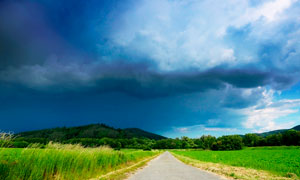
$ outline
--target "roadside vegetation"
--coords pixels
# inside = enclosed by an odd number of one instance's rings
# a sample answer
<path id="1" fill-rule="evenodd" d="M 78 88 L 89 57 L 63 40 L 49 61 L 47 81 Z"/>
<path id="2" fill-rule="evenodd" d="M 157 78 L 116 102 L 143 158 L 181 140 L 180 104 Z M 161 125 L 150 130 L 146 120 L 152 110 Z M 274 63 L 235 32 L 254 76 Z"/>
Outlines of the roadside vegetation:
<path id="1" fill-rule="evenodd" d="M 49 143 L 41 149 L 39 144 L 33 144 L 29 147 L 25 148 L 0 148 L 0 180 L 13 180 L 18 179 L 27 180 L 58 179 L 87 179 L 97 177 L 118 169 L 120 169 L 150 157 L 154 156 L 160 152 L 156 151 L 128 150 L 117 151 L 106 146 L 95 148 L 85 148 L 78 144 L 74 145 L 69 144 Z M 10 141 L 6 138 L 6 141 L 2 140 L 2 142 Z"/>
<path id="2" fill-rule="evenodd" d="M 21 133 L 16 135 L 9 133 L 0 133 L 0 179 L 14 180 L 17 179 L 28 180 L 51 179 L 88 179 L 98 177 L 108 177 L 107 174 L 114 171 L 123 173 L 143 165 L 149 159 L 160 153 L 159 149 L 181 149 L 172 151 L 179 159 L 183 160 L 187 163 L 193 162 L 197 166 L 215 172 L 217 165 L 221 173 L 234 178 L 240 178 L 244 172 L 247 172 L 249 179 L 261 179 L 256 177 L 262 177 L 262 174 L 248 169 L 241 171 L 240 167 L 248 168 L 267 171 L 282 177 L 295 177 L 299 179 L 300 173 L 300 131 L 296 130 L 283 130 L 274 134 L 271 132 L 264 136 L 260 134 L 232 135 L 217 137 L 206 135 L 196 138 L 181 137 L 173 139 L 164 137 L 133 128 L 129 129 L 115 129 L 102 124 L 70 128 L 59 128 Z M 119 174 L 112 174 L 114 180 L 119 178 Z M 265 179 L 274 179 L 269 175 L 264 175 Z M 233 171 L 233 167 L 238 168 Z M 245 175 L 242 179 L 247 179 Z M 132 167 L 127 170 L 126 167 Z M 143 162 L 136 166 L 139 162 Z"/>
<path id="3" fill-rule="evenodd" d="M 40 144 L 40 147 L 45 147 L 50 141 L 62 144 L 80 144 L 85 147 L 90 147 L 109 146 L 115 149 L 121 149 L 125 148 L 150 150 L 151 149 L 199 149 L 222 150 L 237 150 L 242 149 L 243 146 L 251 147 L 264 146 L 300 146 L 300 135 L 299 126 L 294 128 L 298 130 L 283 130 L 276 132 L 271 132 L 263 134 L 230 135 L 217 138 L 209 135 L 205 135 L 199 138 L 192 138 L 184 137 L 173 139 L 167 138 L 135 128 L 127 129 L 117 129 L 101 124 L 97 124 L 95 125 L 91 125 L 68 128 L 58 128 L 34 131 L 21 133 L 14 135 L 14 139 L 8 143 L 2 145 L 2 146 L 16 148 L 24 148 L 30 146 L 33 144 Z M 1 145 L 1 139 L 0 141 L 0 147 Z"/>
<path id="4" fill-rule="evenodd" d="M 199 164 L 205 165 L 205 162 L 212 162 L 204 169 L 213 171 L 218 172 L 215 167 L 219 167 L 219 173 L 229 176 L 235 177 L 238 179 L 245 179 L 240 177 L 249 175 L 249 171 L 237 169 L 237 171 L 230 172 L 230 169 L 221 166 L 221 164 L 237 167 L 244 167 L 259 170 L 264 170 L 276 175 L 289 178 L 295 179 L 299 179 L 300 175 L 300 147 L 291 146 L 289 147 L 282 146 L 280 147 L 266 147 L 246 148 L 242 150 L 236 151 L 215 151 L 193 150 L 176 150 L 172 151 L 175 155 L 182 156 L 190 158 L 199 161 Z M 248 179 L 263 179 L 259 177 L 259 173 L 255 172 L 253 176 Z M 181 157 L 181 161 L 182 160 L 188 163 L 189 161 Z M 273 179 L 267 176 L 266 180 L 267 179 Z M 227 170 L 222 173 L 222 169 Z M 218 165 L 214 165 L 215 162 Z"/>

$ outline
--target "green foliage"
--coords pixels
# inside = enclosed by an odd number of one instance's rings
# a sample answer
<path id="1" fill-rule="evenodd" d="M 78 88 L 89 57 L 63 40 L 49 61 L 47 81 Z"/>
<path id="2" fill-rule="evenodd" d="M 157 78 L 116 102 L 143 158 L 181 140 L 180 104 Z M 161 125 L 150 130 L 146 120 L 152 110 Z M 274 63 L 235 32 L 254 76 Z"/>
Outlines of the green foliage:
<path id="1" fill-rule="evenodd" d="M 198 146 L 194 143 L 194 139 L 191 139 L 187 137 L 182 137 L 180 140 L 179 138 L 173 139 L 165 139 L 156 141 L 154 145 L 153 146 L 154 149 L 184 149 L 195 148 Z"/>
<path id="2" fill-rule="evenodd" d="M 280 134 L 276 134 L 270 135 L 266 137 L 266 141 L 267 145 L 272 146 L 278 146 L 282 145 L 282 135 L 279 133 Z"/>
<path id="3" fill-rule="evenodd" d="M 37 143 L 48 143 L 49 141 L 53 141 L 62 142 L 66 140 L 72 139 L 91 138 L 101 139 L 104 138 L 120 139 L 141 138 L 145 138 L 152 139 L 156 140 L 165 139 L 165 137 L 136 128 L 121 129 L 117 129 L 108 126 L 104 124 L 94 124 L 90 125 L 74 127 L 66 128 L 67 127 L 59 128 L 47 129 L 34 131 L 30 131 L 17 134 L 16 136 L 23 138 L 41 140 L 48 140 L 48 142 L 34 142 Z"/>
<path id="4" fill-rule="evenodd" d="M 197 146 L 194 142 L 194 140 L 189 138 L 185 136 L 184 135 L 181 139 L 182 143 L 182 148 L 187 149 L 192 148 L 196 148 Z"/>
<path id="5" fill-rule="evenodd" d="M 283 133 L 271 134 L 265 137 L 262 137 L 255 134 L 246 134 L 243 138 L 244 145 L 249 147 L 262 146 L 278 146 L 285 145 L 289 146 L 292 145 L 299 146 L 300 144 L 300 131 L 298 131 L 291 129 L 293 130 L 281 131 Z"/>
<path id="6" fill-rule="evenodd" d="M 65 144 L 80 144 L 85 147 L 97 147 L 107 145 L 113 148 L 118 149 L 124 148 L 143 149 L 147 147 L 155 149 L 196 149 L 194 148 L 217 150 L 236 150 L 241 149 L 244 145 L 249 147 L 266 146 L 294 145 L 300 145 L 300 131 L 290 130 L 285 132 L 282 134 L 273 134 L 266 137 L 262 137 L 255 134 L 247 134 L 243 137 L 236 135 L 224 136 L 217 138 L 213 136 L 202 136 L 199 138 L 192 139 L 192 138 L 185 137 L 173 139 L 168 139 L 156 140 L 145 138 L 106 138 L 108 137 L 100 138 L 73 138 L 62 141 L 56 141 Z M 49 140 L 45 138 L 28 138 L 20 137 L 4 142 L 0 140 L 0 145 L 6 147 L 12 147 L 19 148 L 26 147 L 32 144 L 40 144 L 42 147 L 48 143 L 49 143 Z"/>
<path id="7" fill-rule="evenodd" d="M 25 141 L 13 141 L 12 143 L 12 147 L 17 148 L 25 148 L 29 146 L 29 143 Z"/>
<path id="8" fill-rule="evenodd" d="M 218 138 L 212 145 L 211 149 L 214 150 L 238 150 L 242 149 L 243 144 L 242 142 L 242 138 L 240 136 L 236 135 L 230 135 L 228 136 L 223 136 Z"/>
<path id="9" fill-rule="evenodd" d="M 0 148 L 3 147 L 10 147 L 12 144 L 12 142 L 11 142 L 13 138 L 13 134 L 11 133 L 0 132 Z"/>
<path id="10" fill-rule="evenodd" d="M 142 149 L 145 151 L 151 151 L 152 149 L 150 148 L 152 147 L 146 146 Z"/>
<path id="11" fill-rule="evenodd" d="M 195 144 L 196 144 L 198 148 L 207 149 L 211 149 L 211 148 L 213 144 L 216 140 L 216 137 L 209 135 L 206 136 L 205 135 L 201 136 L 199 139 L 195 139 Z"/>
<path id="12" fill-rule="evenodd" d="M 282 144 L 287 145 L 300 145 L 300 131 L 292 130 L 288 130 L 290 131 L 287 131 L 283 134 L 282 139 Z"/>
<path id="13" fill-rule="evenodd" d="M 48 179 L 88 179 L 102 175 L 119 168 L 130 162 L 136 162 L 143 158 L 153 156 L 159 152 L 138 150 L 130 151 L 115 151 L 107 147 L 93 148 L 84 148 L 79 145 L 66 145 L 54 143 L 50 143 L 45 149 L 37 149 L 33 148 L 19 149 L 10 148 L 6 149 L 0 149 L 0 179 L 7 180 L 11 180 L 20 179 L 24 180 L 31 179 L 37 180 Z"/>
<path id="14" fill-rule="evenodd" d="M 238 151 L 201 151 L 197 150 L 183 151 L 173 151 L 174 153 L 185 156 L 202 161 L 208 162 L 221 163 L 229 165 L 234 166 L 246 167 L 261 170 L 265 170 L 270 171 L 274 173 L 278 173 L 281 175 L 286 176 L 291 173 L 300 176 L 300 147 L 285 147 L 264 147 L 248 148 Z"/>
<path id="15" fill-rule="evenodd" d="M 264 146 L 300 145 L 300 132 L 295 130 L 280 130 L 275 132 L 283 132 L 278 134 L 270 133 L 266 137 L 255 134 L 247 134 L 243 136 L 236 135 L 224 136 L 218 138 L 208 135 L 204 135 L 199 138 L 191 138 L 185 137 L 173 139 L 168 139 L 158 135 L 135 128 L 125 129 L 117 129 L 101 124 L 95 124 L 97 125 L 92 125 L 69 128 L 58 128 L 27 132 L 16 135 L 15 138 L 5 141 L 0 139 L 0 146 L 5 147 L 10 147 L 21 148 L 30 146 L 33 144 L 40 144 L 40 148 L 52 141 L 67 144 L 80 144 L 85 147 L 97 147 L 107 145 L 117 150 L 122 148 L 143 149 L 146 147 L 152 149 L 195 149 L 228 150 L 238 150 L 245 146 L 251 147 Z"/>
<path id="16" fill-rule="evenodd" d="M 300 125 L 296 126 L 291 129 L 295 130 L 300 131 Z"/>
<path id="17" fill-rule="evenodd" d="M 282 134 L 289 130 L 293 130 L 300 131 L 300 125 L 296 126 L 290 129 L 281 129 L 267 132 L 256 134 L 262 137 L 264 137 L 275 134 L 281 133 Z"/>
<path id="18" fill-rule="evenodd" d="M 259 143 L 262 138 L 263 137 L 261 137 L 256 134 L 246 134 L 243 138 L 243 142 L 245 146 L 246 146 L 252 147 L 259 146 Z"/>

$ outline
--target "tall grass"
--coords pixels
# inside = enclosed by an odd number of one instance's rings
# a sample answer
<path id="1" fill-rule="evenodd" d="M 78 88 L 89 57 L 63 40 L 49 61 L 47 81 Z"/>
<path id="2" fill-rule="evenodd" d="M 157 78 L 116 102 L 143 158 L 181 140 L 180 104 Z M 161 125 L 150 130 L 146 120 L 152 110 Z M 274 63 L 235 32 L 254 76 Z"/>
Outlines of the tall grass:
<path id="1" fill-rule="evenodd" d="M 54 143 L 49 143 L 45 149 L 31 148 L 20 149 L 10 148 L 3 148 L 0 151 L 0 179 L 14 180 L 17 179 L 27 180 L 54 179 L 87 179 L 101 175 L 122 167 L 124 165 L 131 162 L 135 162 L 144 158 L 155 155 L 158 152 L 148 151 L 143 151 L 139 150 L 127 152 L 115 151 L 108 147 L 90 148 L 84 148 L 79 145 L 65 145 Z"/>
<path id="2" fill-rule="evenodd" d="M 10 142 L 13 138 L 13 133 L 0 132 L 0 148 L 2 147 L 6 147 Z"/>

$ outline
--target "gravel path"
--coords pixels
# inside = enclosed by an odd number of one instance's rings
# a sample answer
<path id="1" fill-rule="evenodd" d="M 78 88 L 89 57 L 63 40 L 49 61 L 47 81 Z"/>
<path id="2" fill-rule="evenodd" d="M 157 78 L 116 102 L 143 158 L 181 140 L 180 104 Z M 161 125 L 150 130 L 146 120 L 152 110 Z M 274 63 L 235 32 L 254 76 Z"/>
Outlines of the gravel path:
<path id="1" fill-rule="evenodd" d="M 129 178 L 129 180 L 218 180 L 225 179 L 211 173 L 206 172 L 194 167 L 185 164 L 176 159 L 171 153 L 167 152 L 166 152 L 161 155 L 155 159 L 151 161 L 150 162 L 146 167 L 140 170 Z"/>

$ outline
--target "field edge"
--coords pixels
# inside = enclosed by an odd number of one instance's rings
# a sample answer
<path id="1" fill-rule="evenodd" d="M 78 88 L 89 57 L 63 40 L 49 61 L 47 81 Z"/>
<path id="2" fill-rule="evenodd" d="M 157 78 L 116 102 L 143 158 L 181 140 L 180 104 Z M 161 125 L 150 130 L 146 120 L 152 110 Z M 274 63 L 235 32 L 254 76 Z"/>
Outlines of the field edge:
<path id="1" fill-rule="evenodd" d="M 202 170 L 203 170 L 217 174 L 227 178 L 228 179 L 250 180 L 256 179 L 259 180 L 300 180 L 300 178 L 294 174 L 291 174 L 291 177 L 285 177 L 277 175 L 267 171 L 262 170 L 258 170 L 249 168 L 232 166 L 218 163 L 206 162 L 201 161 L 194 159 L 181 155 L 179 155 L 173 152 L 171 152 L 177 159 L 186 164 L 193 166 Z"/>
<path id="2" fill-rule="evenodd" d="M 124 180 L 128 178 L 129 178 L 129 176 L 133 174 L 140 169 L 145 167 L 149 162 L 157 157 L 163 153 L 161 152 L 157 154 L 155 154 L 155 155 L 141 160 L 137 162 L 133 163 L 126 164 L 127 167 L 124 167 L 108 173 L 95 178 L 91 178 L 90 180 Z"/>

